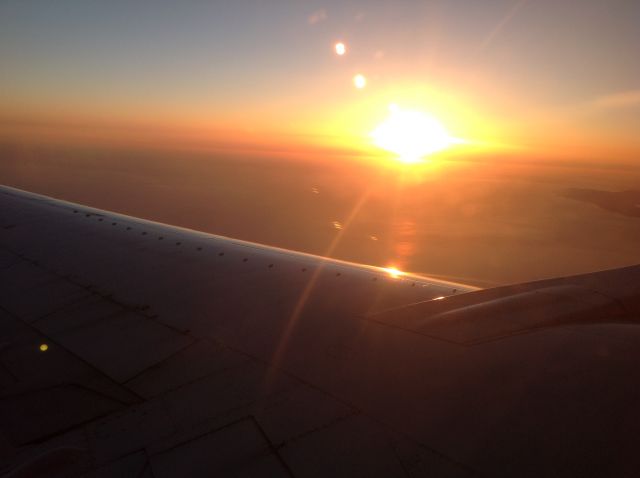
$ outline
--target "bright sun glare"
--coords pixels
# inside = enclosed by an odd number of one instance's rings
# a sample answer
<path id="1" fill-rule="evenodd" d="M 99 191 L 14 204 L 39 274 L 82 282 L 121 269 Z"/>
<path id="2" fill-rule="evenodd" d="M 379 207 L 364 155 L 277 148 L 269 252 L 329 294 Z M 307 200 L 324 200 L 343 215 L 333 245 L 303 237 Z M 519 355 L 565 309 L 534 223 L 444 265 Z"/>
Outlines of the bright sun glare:
<path id="1" fill-rule="evenodd" d="M 411 164 L 420 162 L 424 156 L 441 151 L 462 141 L 451 136 L 442 123 L 434 117 L 422 112 L 401 110 L 397 105 L 390 105 L 390 116 L 370 133 L 375 145 L 398 155 L 398 160 L 404 163 Z"/>
<path id="2" fill-rule="evenodd" d="M 389 275 L 390 277 L 395 279 L 399 278 L 405 274 L 405 273 L 393 266 L 383 268 L 384 272 L 385 270 Z"/>

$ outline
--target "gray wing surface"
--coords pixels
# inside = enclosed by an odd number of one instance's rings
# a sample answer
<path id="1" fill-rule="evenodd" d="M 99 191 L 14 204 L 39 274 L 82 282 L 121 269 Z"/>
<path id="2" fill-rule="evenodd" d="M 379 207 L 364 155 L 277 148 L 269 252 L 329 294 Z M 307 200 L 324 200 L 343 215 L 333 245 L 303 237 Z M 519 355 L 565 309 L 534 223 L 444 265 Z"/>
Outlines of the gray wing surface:
<path id="1" fill-rule="evenodd" d="M 377 476 L 383 477 L 560 476 L 637 476 L 640 463 L 636 442 L 640 426 L 640 328 L 640 267 L 635 267 L 484 290 L 418 276 L 392 277 L 387 271 L 163 225 L 0 186 L 0 471 L 8 476 L 168 477 L 179 476 Z"/>

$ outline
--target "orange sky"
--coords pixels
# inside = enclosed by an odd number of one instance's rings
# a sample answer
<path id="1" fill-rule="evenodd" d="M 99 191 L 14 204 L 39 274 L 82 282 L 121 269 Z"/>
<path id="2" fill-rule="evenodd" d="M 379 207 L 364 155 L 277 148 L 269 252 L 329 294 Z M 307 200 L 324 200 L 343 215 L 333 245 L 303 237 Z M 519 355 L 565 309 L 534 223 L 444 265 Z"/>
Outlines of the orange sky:
<path id="1" fill-rule="evenodd" d="M 299 151 L 330 149 L 375 153 L 369 133 L 389 115 L 389 104 L 427 113 L 439 119 L 455 137 L 469 142 L 452 150 L 451 154 L 493 153 L 514 156 L 636 161 L 640 156 L 640 78 L 633 45 L 640 43 L 640 33 L 632 19 L 640 15 L 640 5 L 631 1 L 563 3 L 555 2 L 497 1 L 490 5 L 461 1 L 323 3 L 281 2 L 276 6 L 249 2 L 234 6 L 180 6 L 172 1 L 160 1 L 152 11 L 131 5 L 91 5 L 70 1 L 54 7 L 28 1 L 3 5 L 0 20 L 0 57 L 3 67 L 3 87 L 0 93 L 0 136 L 6 140 L 109 143 L 236 150 Z M 357 73 L 367 77 L 367 87 L 355 89 L 352 80 Z M 336 41 L 345 41 L 347 54 L 338 57 L 333 48 Z"/>

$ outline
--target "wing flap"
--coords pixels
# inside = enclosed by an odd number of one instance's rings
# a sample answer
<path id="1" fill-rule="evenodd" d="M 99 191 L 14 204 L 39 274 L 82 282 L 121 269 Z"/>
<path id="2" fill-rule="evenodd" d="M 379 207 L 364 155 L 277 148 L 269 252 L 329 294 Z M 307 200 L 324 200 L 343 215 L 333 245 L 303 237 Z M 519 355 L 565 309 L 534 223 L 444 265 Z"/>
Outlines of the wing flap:
<path id="1" fill-rule="evenodd" d="M 571 285 L 548 285 L 544 287 L 531 286 L 528 291 L 522 287 L 515 293 L 504 293 L 484 300 L 483 293 L 472 293 L 459 299 L 455 297 L 439 301 L 429 301 L 374 314 L 371 317 L 382 322 L 396 325 L 418 333 L 456 343 L 468 345 L 494 340 L 549 327 L 596 323 L 615 323 L 636 322 L 637 318 L 622 306 L 619 301 L 581 286 Z"/>

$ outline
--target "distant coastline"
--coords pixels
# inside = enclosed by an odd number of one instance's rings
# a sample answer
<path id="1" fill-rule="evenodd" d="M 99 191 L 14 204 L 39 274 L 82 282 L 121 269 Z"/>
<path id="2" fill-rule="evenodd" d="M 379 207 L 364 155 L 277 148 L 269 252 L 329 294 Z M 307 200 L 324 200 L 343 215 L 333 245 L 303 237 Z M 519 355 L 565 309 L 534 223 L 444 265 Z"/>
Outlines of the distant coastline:
<path id="1" fill-rule="evenodd" d="M 562 196 L 571 199 L 595 205 L 608 211 L 618 213 L 626 216 L 640 218 L 640 190 L 631 190 L 614 192 L 590 189 L 571 188 L 563 191 Z"/>

